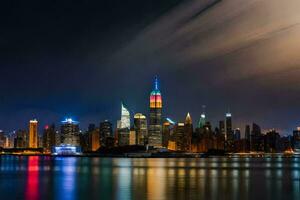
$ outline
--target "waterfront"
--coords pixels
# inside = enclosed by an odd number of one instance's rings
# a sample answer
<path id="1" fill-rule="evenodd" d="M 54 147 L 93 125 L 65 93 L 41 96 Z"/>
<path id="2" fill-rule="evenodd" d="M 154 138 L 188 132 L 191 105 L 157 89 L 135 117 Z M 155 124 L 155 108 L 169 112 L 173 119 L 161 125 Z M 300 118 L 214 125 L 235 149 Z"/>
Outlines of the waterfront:
<path id="1" fill-rule="evenodd" d="M 0 187 L 1 199 L 25 199 L 29 200 L 42 199 L 145 199 L 268 199 L 300 199 L 300 158 L 227 158 L 223 157 L 217 158 L 136 158 L 60 157 L 34 156 L 0 156 Z"/>

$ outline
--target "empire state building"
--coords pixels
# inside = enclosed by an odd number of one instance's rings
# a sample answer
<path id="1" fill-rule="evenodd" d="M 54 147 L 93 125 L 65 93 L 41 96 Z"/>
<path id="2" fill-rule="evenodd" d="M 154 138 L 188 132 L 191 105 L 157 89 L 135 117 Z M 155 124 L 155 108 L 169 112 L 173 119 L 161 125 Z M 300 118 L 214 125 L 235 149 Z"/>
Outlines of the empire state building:
<path id="1" fill-rule="evenodd" d="M 157 77 L 155 77 L 154 83 L 154 87 L 150 95 L 150 109 L 149 124 L 148 141 L 148 145 L 150 146 L 157 147 L 161 147 L 162 145 L 162 100 L 161 93 L 159 89 L 159 82 Z"/>

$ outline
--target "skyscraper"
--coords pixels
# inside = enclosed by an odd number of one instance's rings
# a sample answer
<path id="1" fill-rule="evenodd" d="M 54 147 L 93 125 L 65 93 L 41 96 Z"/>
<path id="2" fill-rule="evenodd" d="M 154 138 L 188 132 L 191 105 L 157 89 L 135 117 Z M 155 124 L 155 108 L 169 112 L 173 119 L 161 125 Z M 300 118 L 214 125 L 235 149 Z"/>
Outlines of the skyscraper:
<path id="1" fill-rule="evenodd" d="M 162 98 L 161 93 L 159 89 L 159 82 L 157 77 L 155 77 L 154 84 L 154 88 L 151 93 L 150 96 L 150 111 L 149 124 L 148 143 L 149 146 L 157 147 L 161 147 L 162 145 Z"/>
<path id="2" fill-rule="evenodd" d="M 29 142 L 28 147 L 31 148 L 38 148 L 38 122 L 35 118 L 34 120 L 30 120 L 29 127 Z"/>
<path id="3" fill-rule="evenodd" d="M 264 149 L 264 141 L 263 134 L 262 134 L 260 126 L 254 123 L 252 124 L 251 141 L 251 151 L 263 151 Z"/>
<path id="4" fill-rule="evenodd" d="M 225 131 L 226 129 L 225 138 L 225 150 L 230 152 L 234 151 L 234 135 L 232 127 L 232 114 L 229 112 L 228 111 L 225 115 Z"/>
<path id="5" fill-rule="evenodd" d="M 134 116 L 134 127 L 136 134 L 136 144 L 139 145 L 145 145 L 148 130 L 147 129 L 147 121 L 146 116 L 140 113 L 136 113 Z"/>
<path id="6" fill-rule="evenodd" d="M 112 123 L 107 120 L 106 120 L 100 123 L 100 145 L 103 146 L 107 146 L 107 140 L 112 140 L 113 138 L 113 134 Z"/>
<path id="7" fill-rule="evenodd" d="M 120 129 L 126 128 L 130 129 L 130 114 L 129 110 L 125 107 L 123 103 L 121 103 L 121 118 L 118 122 L 117 128 Z"/>
<path id="8" fill-rule="evenodd" d="M 53 124 L 50 126 L 46 125 L 44 129 L 43 138 L 43 146 L 46 152 L 51 152 L 53 146 L 55 146 L 55 125 Z"/>
<path id="9" fill-rule="evenodd" d="M 197 128 L 202 128 L 206 123 L 205 107 L 204 105 L 202 106 L 203 110 L 202 113 L 201 113 Z"/>
<path id="10" fill-rule="evenodd" d="M 192 119 L 189 113 L 188 112 L 185 120 L 185 128 L 183 129 L 185 129 L 184 133 L 185 131 L 186 141 L 186 146 L 185 151 L 187 151 L 191 152 L 192 146 L 191 142 L 192 142 L 193 127 L 192 120 Z"/>
<path id="11" fill-rule="evenodd" d="M 117 125 L 118 143 L 119 146 L 122 146 L 129 145 L 130 127 L 130 114 L 129 110 L 125 107 L 123 103 L 121 103 L 121 118 L 122 119 L 118 120 Z"/>
<path id="12" fill-rule="evenodd" d="M 75 121 L 70 118 L 67 119 L 63 121 L 62 122 L 61 128 L 62 144 L 74 146 L 80 146 L 79 135 L 79 122 Z"/>
<path id="13" fill-rule="evenodd" d="M 175 148 L 176 151 L 187 151 L 187 144 L 188 146 L 187 141 L 187 136 L 185 132 L 185 123 L 178 122 L 175 126 L 174 129 Z"/>
<path id="14" fill-rule="evenodd" d="M 232 114 L 228 112 L 227 114 L 226 112 L 226 118 L 225 122 L 226 130 L 226 138 L 227 140 L 231 140 L 233 139 L 232 124 Z"/>

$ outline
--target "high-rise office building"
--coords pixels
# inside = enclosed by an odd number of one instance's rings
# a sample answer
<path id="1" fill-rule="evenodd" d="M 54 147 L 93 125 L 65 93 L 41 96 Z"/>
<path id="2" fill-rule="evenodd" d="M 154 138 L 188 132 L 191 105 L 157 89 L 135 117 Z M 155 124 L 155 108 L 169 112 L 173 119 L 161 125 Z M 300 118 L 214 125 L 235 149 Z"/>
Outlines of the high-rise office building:
<path id="1" fill-rule="evenodd" d="M 159 82 L 157 77 L 155 77 L 154 84 L 154 88 L 151 93 L 150 96 L 150 109 L 149 124 L 148 141 L 148 145 L 150 146 L 157 147 L 161 147 L 162 145 L 162 98 L 161 93 L 159 89 Z"/>
<path id="2" fill-rule="evenodd" d="M 147 125 L 147 121 L 146 116 L 140 113 L 136 113 L 134 116 L 134 127 L 136 134 L 136 144 L 139 145 L 145 145 L 146 143 L 146 139 L 148 132 Z"/>
<path id="3" fill-rule="evenodd" d="M 29 140 L 28 147 L 31 148 L 38 148 L 38 122 L 35 118 L 34 120 L 30 120 L 29 125 Z"/>
<path id="4" fill-rule="evenodd" d="M 200 117 L 197 128 L 203 128 L 201 127 L 205 126 L 206 122 L 205 107 L 206 106 L 202 106 L 203 110 L 200 116 Z"/>
<path id="5" fill-rule="evenodd" d="M 250 125 L 246 125 L 245 128 L 245 139 L 249 141 L 251 140 L 251 134 Z"/>
<path id="6" fill-rule="evenodd" d="M 245 151 L 250 152 L 251 148 L 251 141 L 252 143 L 251 138 L 251 130 L 250 125 L 246 125 L 245 128 Z"/>
<path id="7" fill-rule="evenodd" d="M 175 126 L 174 129 L 174 137 L 176 146 L 175 149 L 177 151 L 187 151 L 188 146 L 187 141 L 187 136 L 185 132 L 185 123 L 178 122 Z"/>
<path id="8" fill-rule="evenodd" d="M 136 141 L 136 131 L 134 127 L 133 126 L 130 130 L 129 139 L 129 145 L 136 145 L 137 144 Z"/>
<path id="9" fill-rule="evenodd" d="M 171 136 L 173 133 L 174 127 L 176 123 L 172 120 L 170 118 L 166 118 L 163 124 L 162 129 L 162 146 L 166 148 L 170 147 L 169 146 L 169 141 L 172 139 L 173 139 L 174 142 L 174 140 Z M 174 151 L 175 149 L 175 144 L 173 149 Z"/>
<path id="10" fill-rule="evenodd" d="M 90 130 L 89 131 L 89 137 L 90 141 L 89 142 L 90 150 L 93 151 L 97 151 L 100 147 L 101 146 L 100 143 L 100 137 L 99 128 L 95 128 Z"/>
<path id="11" fill-rule="evenodd" d="M 129 110 L 125 107 L 123 103 L 121 103 L 121 118 L 117 123 L 117 131 L 118 145 L 121 146 L 129 145 L 130 143 L 130 114 Z"/>
<path id="12" fill-rule="evenodd" d="M 15 138 L 13 134 L 14 141 L 14 143 L 13 147 L 16 148 L 24 148 L 28 147 L 28 138 L 27 134 L 28 135 L 26 131 L 24 130 L 18 130 L 15 134 Z"/>
<path id="13" fill-rule="evenodd" d="M 108 144 L 108 140 L 110 141 L 114 139 L 113 136 L 113 132 L 112 123 L 110 121 L 106 120 L 100 123 L 100 125 L 99 130 L 100 128 L 100 145 L 103 146 L 109 146 Z"/>
<path id="14" fill-rule="evenodd" d="M 47 125 L 45 126 L 43 136 L 43 147 L 45 151 L 49 153 L 50 152 L 51 152 L 53 146 L 55 146 L 55 126 L 53 123 L 51 126 Z"/>
<path id="15" fill-rule="evenodd" d="M 270 130 L 269 133 L 268 131 L 264 137 L 264 152 L 275 153 L 280 152 L 280 137 L 279 133 L 274 130 Z"/>
<path id="16" fill-rule="evenodd" d="M 226 133 L 225 128 L 225 124 L 224 120 L 220 120 L 222 121 L 219 121 L 219 133 L 225 136 Z"/>
<path id="17" fill-rule="evenodd" d="M 225 116 L 226 116 L 225 124 L 226 128 L 226 139 L 229 140 L 233 140 L 233 136 L 232 125 L 232 114 L 228 112 Z"/>
<path id="18" fill-rule="evenodd" d="M 234 131 L 234 140 L 237 141 L 241 139 L 241 133 L 239 128 L 236 128 Z"/>
<path id="19" fill-rule="evenodd" d="M 192 146 L 191 141 L 192 143 L 193 127 L 192 119 L 189 112 L 188 114 L 187 112 L 187 115 L 185 121 L 185 126 L 184 128 L 186 143 L 185 151 L 187 151 L 191 152 L 192 148 Z"/>
<path id="20" fill-rule="evenodd" d="M 130 113 L 128 109 L 127 109 L 123 103 L 121 103 L 121 119 L 118 121 L 117 126 L 118 129 L 122 129 L 126 128 L 130 129 Z"/>
<path id="21" fill-rule="evenodd" d="M 67 145 L 76 146 L 80 146 L 79 133 L 79 122 L 75 121 L 70 118 L 66 119 L 67 120 L 62 121 L 61 130 L 61 140 L 62 144 Z"/>
<path id="22" fill-rule="evenodd" d="M 261 134 L 261 130 L 260 126 L 254 123 L 252 124 L 251 141 L 251 151 L 264 151 L 264 138 L 262 132 Z"/>
<path id="23" fill-rule="evenodd" d="M 293 131 L 292 144 L 293 150 L 298 153 L 300 153 L 300 127 L 297 127 L 297 129 Z"/>

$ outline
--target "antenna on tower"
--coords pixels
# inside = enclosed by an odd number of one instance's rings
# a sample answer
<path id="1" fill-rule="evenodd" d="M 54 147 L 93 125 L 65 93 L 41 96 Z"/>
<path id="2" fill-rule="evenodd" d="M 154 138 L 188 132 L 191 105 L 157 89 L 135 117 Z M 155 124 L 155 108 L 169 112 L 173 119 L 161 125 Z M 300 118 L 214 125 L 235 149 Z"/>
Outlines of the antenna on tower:
<path id="1" fill-rule="evenodd" d="M 156 74 L 155 78 L 154 83 L 155 90 L 159 90 L 159 84 L 158 77 Z"/>
<path id="2" fill-rule="evenodd" d="M 202 111 L 204 115 L 205 113 L 206 105 L 202 105 Z"/>

